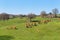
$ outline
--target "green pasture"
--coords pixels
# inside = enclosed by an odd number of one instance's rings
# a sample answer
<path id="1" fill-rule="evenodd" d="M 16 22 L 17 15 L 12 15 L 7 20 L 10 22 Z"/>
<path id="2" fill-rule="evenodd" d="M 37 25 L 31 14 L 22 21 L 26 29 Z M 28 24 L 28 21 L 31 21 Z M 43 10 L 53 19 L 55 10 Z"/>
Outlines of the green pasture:
<path id="1" fill-rule="evenodd" d="M 39 24 L 36 26 L 32 26 L 32 28 L 26 28 L 25 25 L 26 20 L 29 20 L 27 18 L 19 19 L 21 18 L 16 18 L 3 21 L 4 20 L 0 21 L 0 40 L 60 40 L 60 22 L 59 18 L 43 18 L 37 17 L 31 20 L 44 20 L 51 19 L 52 21 L 46 24 Z M 18 29 L 17 30 L 13 29 L 7 29 L 7 27 L 13 27 L 11 26 L 16 26 Z"/>

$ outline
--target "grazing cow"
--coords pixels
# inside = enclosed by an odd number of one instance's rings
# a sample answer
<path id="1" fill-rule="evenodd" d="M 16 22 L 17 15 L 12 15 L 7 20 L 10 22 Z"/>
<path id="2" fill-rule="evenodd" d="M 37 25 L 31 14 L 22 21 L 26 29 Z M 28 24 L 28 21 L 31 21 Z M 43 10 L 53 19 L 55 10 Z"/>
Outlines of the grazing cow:
<path id="1" fill-rule="evenodd" d="M 37 26 L 37 24 L 40 24 L 40 21 L 36 20 L 34 20 L 30 22 L 35 26 Z"/>
<path id="2" fill-rule="evenodd" d="M 42 20 L 41 22 L 45 24 L 49 22 L 51 22 L 51 20 Z"/>
<path id="3" fill-rule="evenodd" d="M 48 22 L 46 21 L 45 19 L 43 22 L 44 24 Z"/>
<path id="4" fill-rule="evenodd" d="M 32 28 L 32 25 L 30 23 L 26 23 L 25 26 L 27 28 Z"/>
<path id="5" fill-rule="evenodd" d="M 40 21 L 45 24 L 48 22 L 45 20 Z"/>
<path id="6" fill-rule="evenodd" d="M 16 26 L 12 26 L 14 27 L 10 27 L 13 29 L 17 29 Z"/>
<path id="7" fill-rule="evenodd" d="M 37 26 L 37 23 L 36 22 L 32 22 L 33 27 L 34 26 Z"/>
<path id="8" fill-rule="evenodd" d="M 46 20 L 47 22 L 51 22 L 51 20 Z"/>
<path id="9" fill-rule="evenodd" d="M 16 26 L 11 26 L 13 27 L 7 27 L 7 29 L 17 29 Z"/>

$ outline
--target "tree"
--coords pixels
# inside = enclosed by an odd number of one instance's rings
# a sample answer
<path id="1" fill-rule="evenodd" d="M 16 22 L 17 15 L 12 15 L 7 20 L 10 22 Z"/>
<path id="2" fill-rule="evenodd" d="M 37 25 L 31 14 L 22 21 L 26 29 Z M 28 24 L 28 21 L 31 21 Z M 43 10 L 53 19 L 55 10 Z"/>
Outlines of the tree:
<path id="1" fill-rule="evenodd" d="M 50 15 L 52 15 L 51 11 L 49 14 Z"/>
<path id="2" fill-rule="evenodd" d="M 47 15 L 45 11 L 41 11 L 41 12 L 40 16 L 44 18 L 44 17 L 48 16 Z"/>
<path id="3" fill-rule="evenodd" d="M 31 19 L 36 17 L 36 15 L 32 13 L 28 14 L 27 17 L 28 17 L 30 22 L 31 22 Z"/>
<path id="4" fill-rule="evenodd" d="M 20 18 L 26 17 L 26 15 L 25 15 L 21 14 L 17 16 Z"/>
<path id="5" fill-rule="evenodd" d="M 53 11 L 52 12 L 55 16 L 56 17 L 57 17 L 57 13 L 59 13 L 58 9 L 56 8 L 51 10 Z"/>
<path id="6" fill-rule="evenodd" d="M 23 15 L 21 14 L 18 16 L 21 18 L 23 18 Z"/>
<path id="7" fill-rule="evenodd" d="M 0 16 L 0 20 L 8 20 L 9 18 L 9 14 L 5 13 L 1 13 Z"/>

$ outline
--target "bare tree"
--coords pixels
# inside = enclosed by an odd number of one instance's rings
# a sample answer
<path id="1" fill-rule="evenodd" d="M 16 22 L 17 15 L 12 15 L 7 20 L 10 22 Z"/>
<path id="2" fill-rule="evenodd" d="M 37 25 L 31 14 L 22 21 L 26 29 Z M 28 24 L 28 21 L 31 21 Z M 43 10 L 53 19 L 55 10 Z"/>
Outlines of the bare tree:
<path id="1" fill-rule="evenodd" d="M 47 15 L 45 11 L 41 11 L 41 12 L 40 16 L 44 18 L 44 17 L 48 16 Z"/>
<path id="2" fill-rule="evenodd" d="M 9 18 L 9 14 L 5 13 L 1 13 L 0 16 L 0 20 L 8 20 Z"/>
<path id="3" fill-rule="evenodd" d="M 57 16 L 57 15 L 59 12 L 57 8 L 53 9 L 52 8 L 52 12 L 55 16 L 56 18 Z"/>
<path id="4" fill-rule="evenodd" d="M 29 18 L 29 19 L 31 23 L 31 19 L 36 17 L 36 15 L 32 13 L 31 13 L 26 16 Z"/>

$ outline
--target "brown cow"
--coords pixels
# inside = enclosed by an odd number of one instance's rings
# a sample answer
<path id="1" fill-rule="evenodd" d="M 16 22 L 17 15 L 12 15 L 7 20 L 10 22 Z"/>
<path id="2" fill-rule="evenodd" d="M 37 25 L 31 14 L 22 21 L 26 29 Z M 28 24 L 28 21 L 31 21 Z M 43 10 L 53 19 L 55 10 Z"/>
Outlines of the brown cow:
<path id="1" fill-rule="evenodd" d="M 13 27 L 7 27 L 7 29 L 17 29 L 16 26 L 11 26 Z"/>
<path id="2" fill-rule="evenodd" d="M 17 29 L 16 26 L 12 26 L 14 27 L 10 27 L 13 29 Z"/>
<path id="3" fill-rule="evenodd" d="M 34 26 L 37 26 L 37 22 L 32 22 L 33 27 Z"/>
<path id="4" fill-rule="evenodd" d="M 51 22 L 51 20 L 42 20 L 41 22 L 45 24 L 49 22 Z"/>
<path id="5" fill-rule="evenodd" d="M 32 28 L 32 25 L 30 23 L 26 23 L 25 26 L 27 28 Z"/>
<path id="6" fill-rule="evenodd" d="M 51 20 L 46 20 L 47 22 L 51 22 Z"/>

